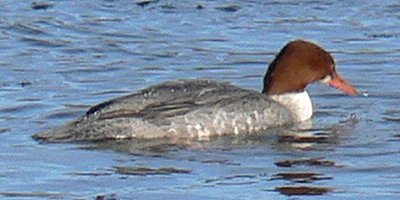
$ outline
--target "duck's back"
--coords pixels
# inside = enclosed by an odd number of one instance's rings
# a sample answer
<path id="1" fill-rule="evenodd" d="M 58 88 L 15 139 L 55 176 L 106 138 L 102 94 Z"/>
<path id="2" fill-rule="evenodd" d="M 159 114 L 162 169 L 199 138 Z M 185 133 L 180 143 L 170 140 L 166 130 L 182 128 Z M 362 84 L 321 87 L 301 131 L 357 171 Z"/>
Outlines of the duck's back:
<path id="1" fill-rule="evenodd" d="M 180 137 L 197 137 L 228 134 L 243 134 L 255 132 L 292 122 L 292 117 L 289 111 L 279 104 L 271 100 L 265 95 L 255 91 L 244 89 L 225 83 L 207 80 L 180 80 L 178 81 L 171 81 L 149 87 L 130 95 L 110 100 L 93 107 L 82 117 L 77 120 L 56 129 L 34 135 L 36 139 L 47 141 L 80 141 L 133 138 Z"/>

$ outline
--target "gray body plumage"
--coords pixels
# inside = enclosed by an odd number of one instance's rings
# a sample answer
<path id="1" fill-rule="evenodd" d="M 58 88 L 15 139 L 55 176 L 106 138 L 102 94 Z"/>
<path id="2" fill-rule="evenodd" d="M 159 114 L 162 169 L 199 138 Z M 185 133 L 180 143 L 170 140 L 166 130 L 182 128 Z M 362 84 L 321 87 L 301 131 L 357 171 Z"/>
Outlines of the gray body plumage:
<path id="1" fill-rule="evenodd" d="M 61 141 L 94 141 L 112 139 L 143 138 L 155 138 L 168 137 L 187 138 L 206 137 L 215 135 L 238 134 L 244 134 L 257 132 L 293 122 L 293 116 L 284 106 L 272 100 L 266 95 L 252 90 L 244 89 L 225 83 L 208 80 L 180 80 L 171 81 L 149 87 L 130 95 L 110 100 L 90 108 L 88 112 L 80 118 L 63 126 L 33 135 L 35 139 L 52 142 Z"/>

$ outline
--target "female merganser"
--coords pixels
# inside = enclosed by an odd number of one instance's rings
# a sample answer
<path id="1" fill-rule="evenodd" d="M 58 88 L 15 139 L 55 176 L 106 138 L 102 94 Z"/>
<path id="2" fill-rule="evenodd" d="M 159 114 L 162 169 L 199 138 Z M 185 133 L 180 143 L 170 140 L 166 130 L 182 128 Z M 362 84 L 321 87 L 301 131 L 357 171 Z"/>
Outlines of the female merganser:
<path id="1" fill-rule="evenodd" d="M 270 65 L 264 78 L 264 86 L 262 92 L 244 89 L 225 83 L 208 80 L 186 80 L 170 81 L 149 87 L 136 93 L 107 101 L 90 108 L 84 116 L 72 122 L 58 128 L 33 135 L 34 139 L 51 142 L 64 141 L 94 141 L 111 139 L 150 138 L 170 137 L 177 138 L 192 138 L 216 135 L 235 134 L 245 134 L 259 132 L 270 128 L 308 120 L 312 115 L 312 103 L 305 89 L 308 84 L 318 81 L 336 88 L 350 95 L 356 95 L 357 91 L 336 73 L 334 61 L 330 54 L 322 48 L 308 41 L 298 40 L 287 43 L 279 53 Z"/>

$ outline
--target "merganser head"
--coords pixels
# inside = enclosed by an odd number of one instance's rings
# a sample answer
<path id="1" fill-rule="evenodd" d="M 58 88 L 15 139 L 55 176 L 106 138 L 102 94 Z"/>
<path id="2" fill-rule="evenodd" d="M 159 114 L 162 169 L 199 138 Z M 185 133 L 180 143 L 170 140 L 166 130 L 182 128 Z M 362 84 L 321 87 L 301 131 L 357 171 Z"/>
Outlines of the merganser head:
<path id="1" fill-rule="evenodd" d="M 358 93 L 356 89 L 339 76 L 337 72 L 336 72 L 334 60 L 330 54 L 322 48 L 315 44 L 307 41 L 300 40 L 296 40 L 285 45 L 270 65 L 264 78 L 264 87 L 262 93 L 269 94 L 281 94 L 304 91 L 307 85 L 313 82 L 318 81 L 336 88 L 350 95 L 355 95 Z"/>

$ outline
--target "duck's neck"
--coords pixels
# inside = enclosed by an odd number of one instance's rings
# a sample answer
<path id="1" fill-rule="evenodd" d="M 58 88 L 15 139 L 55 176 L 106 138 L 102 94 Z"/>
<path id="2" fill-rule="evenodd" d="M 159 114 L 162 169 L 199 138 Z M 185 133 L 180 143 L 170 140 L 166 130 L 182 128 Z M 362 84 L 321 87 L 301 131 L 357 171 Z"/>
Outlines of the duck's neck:
<path id="1" fill-rule="evenodd" d="M 304 92 L 299 92 L 280 94 L 272 94 L 268 95 L 270 98 L 286 107 L 292 112 L 294 117 L 296 121 L 304 121 L 312 117 L 313 111 L 311 100 L 306 90 L 302 91 Z"/>

